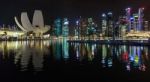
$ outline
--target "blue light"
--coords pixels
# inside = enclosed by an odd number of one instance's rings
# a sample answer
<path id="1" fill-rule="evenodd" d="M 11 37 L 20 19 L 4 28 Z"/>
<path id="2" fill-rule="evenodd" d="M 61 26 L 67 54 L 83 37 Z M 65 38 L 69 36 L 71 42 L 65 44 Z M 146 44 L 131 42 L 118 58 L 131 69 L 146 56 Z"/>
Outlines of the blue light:
<path id="1" fill-rule="evenodd" d="M 133 21 L 135 19 L 132 17 L 130 17 L 130 20 Z"/>
<path id="2" fill-rule="evenodd" d="M 132 56 L 130 56 L 130 61 L 134 61 L 134 57 Z"/>
<path id="3" fill-rule="evenodd" d="M 131 18 L 131 20 L 135 18 L 131 17 L 130 20 Z"/>

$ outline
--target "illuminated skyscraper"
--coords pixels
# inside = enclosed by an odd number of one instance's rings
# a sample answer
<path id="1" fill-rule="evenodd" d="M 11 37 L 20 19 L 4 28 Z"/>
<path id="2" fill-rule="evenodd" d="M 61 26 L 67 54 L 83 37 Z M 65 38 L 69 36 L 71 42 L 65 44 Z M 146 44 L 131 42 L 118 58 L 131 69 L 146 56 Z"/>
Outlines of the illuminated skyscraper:
<path id="1" fill-rule="evenodd" d="M 130 17 L 131 24 L 131 28 L 130 31 L 133 30 L 134 30 L 134 17 Z"/>
<path id="2" fill-rule="evenodd" d="M 80 25 L 80 35 L 81 37 L 85 37 L 87 34 L 87 20 L 83 18 L 81 18 Z"/>
<path id="3" fill-rule="evenodd" d="M 149 22 L 148 21 L 144 21 L 144 31 L 149 31 L 148 26 L 149 28 Z"/>
<path id="4" fill-rule="evenodd" d="M 131 19 L 130 21 L 131 15 L 131 8 L 126 8 L 126 18 L 128 29 L 126 30 L 130 31 L 131 29 Z"/>
<path id="5" fill-rule="evenodd" d="M 125 36 L 126 33 L 128 29 L 128 23 L 126 21 L 126 17 L 125 16 L 121 16 L 119 19 L 119 36 L 121 37 Z"/>
<path id="6" fill-rule="evenodd" d="M 80 25 L 80 20 L 78 20 L 76 21 L 75 34 L 73 35 L 77 36 L 77 39 L 79 37 L 79 33 Z"/>
<path id="7" fill-rule="evenodd" d="M 107 35 L 108 37 L 112 37 L 113 35 L 113 16 L 112 12 L 108 12 L 110 13 L 107 13 Z"/>
<path id="8" fill-rule="evenodd" d="M 139 8 L 138 15 L 138 25 L 137 30 L 139 31 L 143 30 L 143 19 L 144 13 L 143 15 L 144 8 Z"/>
<path id="9" fill-rule="evenodd" d="M 138 20 L 139 16 L 138 18 L 138 14 L 133 14 L 134 19 L 133 30 L 135 31 L 139 31 L 138 26 L 139 25 L 138 22 L 139 24 Z"/>
<path id="10" fill-rule="evenodd" d="M 115 31 L 114 29 L 114 35 L 115 37 L 119 37 L 120 33 L 120 27 L 119 29 L 120 22 L 119 21 L 115 23 L 114 27 Z"/>
<path id="11" fill-rule="evenodd" d="M 105 13 L 103 13 L 102 16 L 102 29 L 101 27 L 102 33 L 101 31 L 102 35 L 104 35 L 105 37 L 106 33 L 107 23 L 107 17 Z"/>
<path id="12" fill-rule="evenodd" d="M 57 37 L 61 35 L 62 31 L 61 33 L 62 30 L 61 21 L 61 19 L 56 19 L 54 22 L 55 33 Z"/>
<path id="13" fill-rule="evenodd" d="M 64 18 L 63 21 L 62 34 L 65 38 L 66 37 L 69 35 L 69 25 L 68 27 L 69 23 L 69 22 L 67 18 Z"/>
<path id="14" fill-rule="evenodd" d="M 88 21 L 87 32 L 88 35 L 92 35 L 96 32 L 95 25 L 92 18 L 88 18 Z"/>

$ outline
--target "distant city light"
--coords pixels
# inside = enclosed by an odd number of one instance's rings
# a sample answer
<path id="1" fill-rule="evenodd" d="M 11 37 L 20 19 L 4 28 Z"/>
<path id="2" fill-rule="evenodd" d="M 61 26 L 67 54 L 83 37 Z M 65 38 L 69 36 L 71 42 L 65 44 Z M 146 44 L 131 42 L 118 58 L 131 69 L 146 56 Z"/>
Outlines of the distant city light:
<path id="1" fill-rule="evenodd" d="M 134 18 L 132 17 L 130 17 L 130 20 L 134 20 Z"/>
<path id="2" fill-rule="evenodd" d="M 63 23 L 65 24 L 63 25 L 68 25 L 70 23 L 67 21 Z"/>
<path id="3" fill-rule="evenodd" d="M 126 10 L 130 10 L 132 9 L 128 7 L 127 9 L 126 7 Z"/>
<path id="4" fill-rule="evenodd" d="M 76 22 L 76 25 L 80 24 L 79 23 L 78 19 Z"/>
<path id="5" fill-rule="evenodd" d="M 68 19 L 66 18 L 64 18 L 64 25 L 68 25 L 69 23 Z"/>
<path id="6" fill-rule="evenodd" d="M 108 15 L 112 15 L 112 12 L 108 12 Z"/>
<path id="7" fill-rule="evenodd" d="M 138 15 L 133 16 L 136 18 L 138 18 Z"/>
<path id="8" fill-rule="evenodd" d="M 106 13 L 105 15 L 103 12 L 102 17 L 106 17 Z"/>

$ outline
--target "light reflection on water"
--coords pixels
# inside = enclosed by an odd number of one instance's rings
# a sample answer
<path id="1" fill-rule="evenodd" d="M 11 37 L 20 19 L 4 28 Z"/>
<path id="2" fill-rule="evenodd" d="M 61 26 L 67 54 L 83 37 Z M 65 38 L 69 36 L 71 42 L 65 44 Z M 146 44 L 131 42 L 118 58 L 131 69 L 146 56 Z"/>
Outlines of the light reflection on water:
<path id="1" fill-rule="evenodd" d="M 47 55 L 52 55 L 54 60 L 58 61 L 62 61 L 63 60 L 67 62 L 72 61 L 77 62 L 77 61 L 81 62 L 85 60 L 87 60 L 87 64 L 88 62 L 92 62 L 96 63 L 99 62 L 99 66 L 103 68 L 112 68 L 112 67 L 117 65 L 116 61 L 117 62 L 120 62 L 127 71 L 130 71 L 136 69 L 142 71 L 146 71 L 148 68 L 150 64 L 149 62 L 149 58 L 148 54 L 150 50 L 149 51 L 149 47 L 145 46 L 132 46 L 118 45 L 114 46 L 110 45 L 102 45 L 90 44 L 84 43 L 86 44 L 72 43 L 67 43 L 67 39 L 63 39 L 61 40 L 57 40 L 37 41 L 20 41 L 8 42 L 6 41 L 0 42 L 0 54 L 2 58 L 2 61 L 7 60 L 8 62 L 10 57 L 15 60 L 13 60 L 13 61 L 16 66 L 19 66 L 19 70 L 22 71 L 31 70 L 38 71 L 42 71 L 45 64 L 44 63 L 45 59 L 46 60 Z M 14 54 L 13 57 L 11 56 L 9 56 L 13 54 Z M 75 59 L 76 59 L 76 61 L 72 60 Z"/>

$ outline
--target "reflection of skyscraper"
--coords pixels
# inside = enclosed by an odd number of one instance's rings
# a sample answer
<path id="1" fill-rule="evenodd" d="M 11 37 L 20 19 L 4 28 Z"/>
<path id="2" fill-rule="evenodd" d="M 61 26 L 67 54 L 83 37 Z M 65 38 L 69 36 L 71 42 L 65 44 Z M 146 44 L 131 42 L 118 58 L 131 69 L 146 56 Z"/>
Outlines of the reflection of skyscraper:
<path id="1" fill-rule="evenodd" d="M 129 61 L 129 54 L 128 54 L 126 46 L 123 46 L 122 50 L 123 48 L 122 53 L 122 60 L 126 63 L 130 62 Z"/>
<path id="2" fill-rule="evenodd" d="M 67 42 L 67 38 L 63 38 L 62 49 L 63 53 L 63 57 L 64 59 L 68 59 L 69 58 L 69 54 L 68 50 L 69 48 L 69 44 Z"/>
<path id="3" fill-rule="evenodd" d="M 77 59 L 80 58 L 80 51 L 79 47 L 80 47 L 78 43 L 77 43 L 73 45 L 75 48 L 76 53 L 76 57 Z"/>
<path id="4" fill-rule="evenodd" d="M 101 62 L 103 66 L 104 68 L 105 66 L 105 61 L 107 54 L 107 49 L 106 45 L 102 45 L 102 58 Z"/>
<path id="5" fill-rule="evenodd" d="M 111 49 L 112 51 L 112 47 L 111 47 L 108 45 L 102 45 L 102 58 L 101 62 L 103 66 L 104 67 L 109 66 L 107 67 L 111 67 L 113 63 L 112 58 L 112 54 L 113 56 Z"/>
<path id="6" fill-rule="evenodd" d="M 61 58 L 62 53 L 60 52 L 62 51 L 61 46 L 62 48 L 61 44 L 61 40 L 59 39 L 55 42 L 57 43 L 53 43 L 53 49 L 54 47 L 53 53 L 56 60 L 60 60 Z"/>
<path id="7" fill-rule="evenodd" d="M 107 53 L 108 51 L 106 58 L 106 60 L 108 67 L 112 67 L 113 61 L 112 62 L 112 57 L 113 53 L 112 55 L 112 49 L 113 47 L 112 46 L 108 46 Z"/>
<path id="8" fill-rule="evenodd" d="M 87 47 L 87 52 L 88 60 L 91 61 L 93 60 L 95 53 L 94 52 L 96 45 L 94 45 L 88 44 Z"/>

